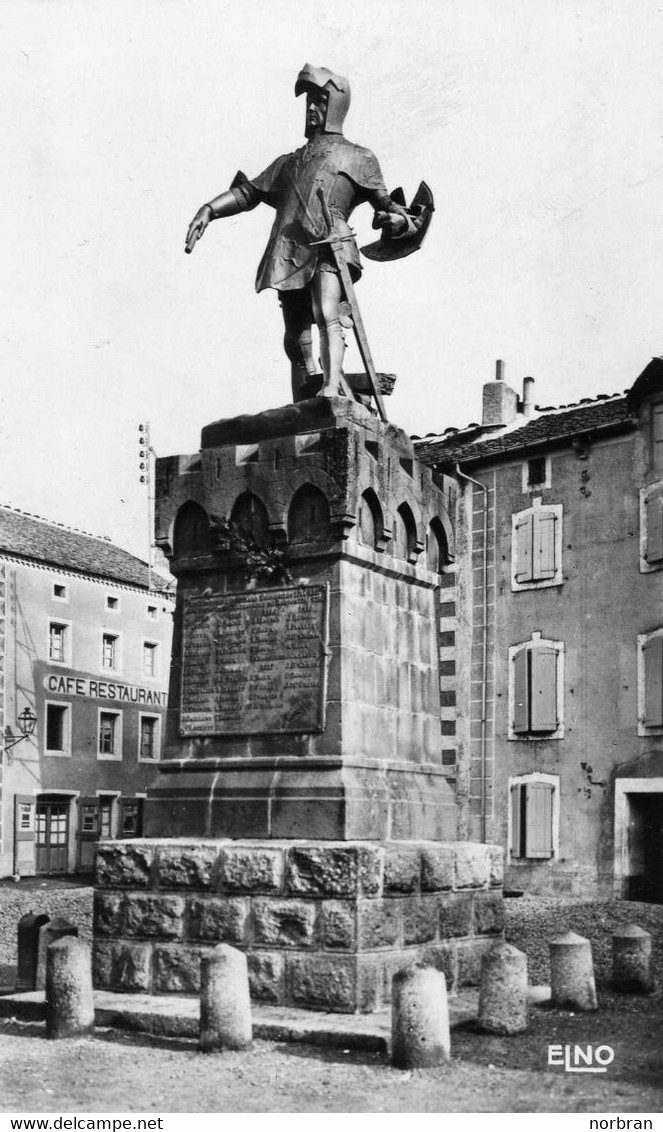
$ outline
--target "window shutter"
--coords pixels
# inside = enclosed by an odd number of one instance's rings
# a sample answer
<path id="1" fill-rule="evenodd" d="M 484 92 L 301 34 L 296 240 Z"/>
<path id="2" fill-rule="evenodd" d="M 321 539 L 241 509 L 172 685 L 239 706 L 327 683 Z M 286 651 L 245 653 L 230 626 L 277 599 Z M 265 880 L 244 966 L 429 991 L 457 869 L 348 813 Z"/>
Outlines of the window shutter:
<path id="1" fill-rule="evenodd" d="M 521 857 L 521 785 L 515 785 L 511 787 L 511 853 L 513 857 Z"/>
<path id="2" fill-rule="evenodd" d="M 663 635 L 649 639 L 644 645 L 645 687 L 645 713 L 644 724 L 648 727 L 658 727 L 663 726 Z"/>
<path id="3" fill-rule="evenodd" d="M 527 858 L 550 858 L 552 854 L 552 797 L 553 789 L 551 784 L 535 782 L 526 784 L 524 788 L 526 792 L 526 837 L 525 850 Z"/>
<path id="4" fill-rule="evenodd" d="M 530 648 L 531 686 L 530 730 L 534 732 L 543 731 L 555 731 L 558 725 L 557 714 L 557 651 L 547 646 L 541 645 Z"/>
<path id="5" fill-rule="evenodd" d="M 652 563 L 663 560 L 663 485 L 657 485 L 646 497 L 645 501 L 646 515 L 646 544 L 644 556 L 648 563 Z"/>
<path id="6" fill-rule="evenodd" d="M 532 513 L 533 535 L 532 578 L 536 581 L 555 578 L 555 533 L 557 515 L 552 511 L 540 510 Z"/>
<path id="7" fill-rule="evenodd" d="M 514 694 L 513 717 L 513 729 L 515 733 L 521 733 L 529 731 L 529 692 L 528 669 L 528 651 L 526 647 L 517 652 L 514 658 Z"/>
<path id="8" fill-rule="evenodd" d="M 520 583 L 532 581 L 532 538 L 533 512 L 529 511 L 516 517 L 513 552 L 515 559 L 515 580 Z"/>

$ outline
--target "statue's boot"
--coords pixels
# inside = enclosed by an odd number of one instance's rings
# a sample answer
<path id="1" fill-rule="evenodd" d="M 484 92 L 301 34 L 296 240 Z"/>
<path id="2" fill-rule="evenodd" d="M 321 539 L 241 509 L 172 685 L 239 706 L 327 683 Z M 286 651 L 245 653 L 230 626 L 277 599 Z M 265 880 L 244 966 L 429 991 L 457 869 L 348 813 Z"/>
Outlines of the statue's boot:
<path id="1" fill-rule="evenodd" d="M 320 329 L 320 339 L 321 357 L 324 381 L 319 395 L 328 397 L 337 396 L 341 393 L 341 383 L 343 360 L 345 349 L 345 338 L 342 325 L 339 319 L 334 319 L 326 322 Z"/>

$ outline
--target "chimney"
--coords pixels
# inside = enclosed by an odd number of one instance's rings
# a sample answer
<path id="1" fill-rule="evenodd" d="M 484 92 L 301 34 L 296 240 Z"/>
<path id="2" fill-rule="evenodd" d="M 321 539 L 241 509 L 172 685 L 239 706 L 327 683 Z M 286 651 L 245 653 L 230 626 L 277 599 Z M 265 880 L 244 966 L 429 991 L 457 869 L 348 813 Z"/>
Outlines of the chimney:
<path id="1" fill-rule="evenodd" d="M 510 424 L 516 417 L 518 409 L 518 398 L 517 393 L 504 383 L 504 363 L 501 359 L 496 364 L 496 374 L 495 381 L 484 384 L 483 389 L 483 408 L 482 425 L 486 427 L 504 426 Z"/>
<path id="2" fill-rule="evenodd" d="M 526 376 L 523 380 L 523 386 L 522 409 L 523 416 L 527 419 L 531 417 L 534 401 L 534 378 L 530 376 Z"/>

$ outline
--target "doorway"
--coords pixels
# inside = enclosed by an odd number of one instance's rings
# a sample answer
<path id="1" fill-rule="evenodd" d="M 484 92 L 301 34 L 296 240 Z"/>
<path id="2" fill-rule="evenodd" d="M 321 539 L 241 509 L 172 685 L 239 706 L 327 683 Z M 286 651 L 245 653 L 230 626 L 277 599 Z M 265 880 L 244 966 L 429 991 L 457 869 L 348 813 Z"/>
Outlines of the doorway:
<path id="1" fill-rule="evenodd" d="M 658 904 L 663 904 L 663 779 L 616 779 L 615 867 L 616 894 L 627 900 Z"/>
<path id="2" fill-rule="evenodd" d="M 69 800 L 56 800 L 38 799 L 36 807 L 36 834 L 35 845 L 37 874 L 52 875 L 66 873 L 68 864 L 69 820 Z"/>

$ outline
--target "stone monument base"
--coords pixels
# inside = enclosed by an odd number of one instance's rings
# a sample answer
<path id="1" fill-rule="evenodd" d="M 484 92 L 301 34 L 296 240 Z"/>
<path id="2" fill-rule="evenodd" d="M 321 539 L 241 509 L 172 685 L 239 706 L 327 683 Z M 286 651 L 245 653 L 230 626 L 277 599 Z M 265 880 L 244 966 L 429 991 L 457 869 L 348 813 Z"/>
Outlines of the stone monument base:
<path id="1" fill-rule="evenodd" d="M 221 941 L 247 952 L 252 997 L 267 1003 L 344 1013 L 367 1013 L 389 1004 L 393 973 L 411 963 L 424 960 L 444 970 L 450 991 L 463 984 L 478 982 L 481 956 L 503 933 L 502 847 L 472 843 L 410 842 L 144 839 L 101 843 L 98 847 L 94 958 L 95 985 L 102 989 L 153 994 L 196 994 L 200 987 L 200 959 Z"/>

